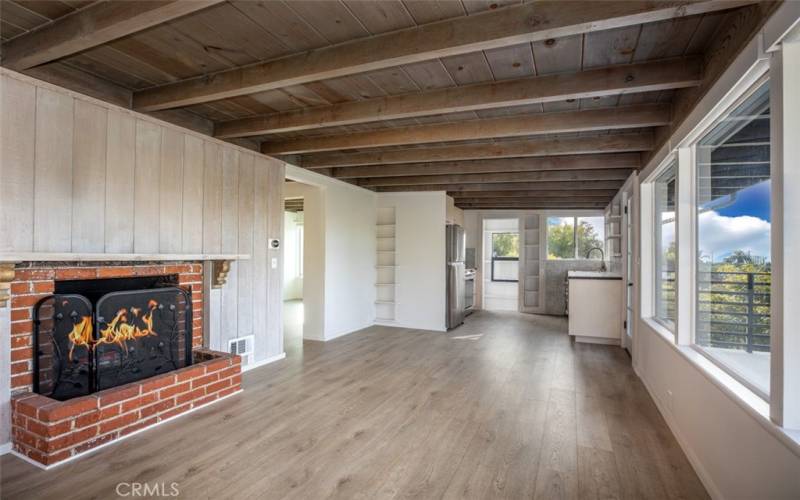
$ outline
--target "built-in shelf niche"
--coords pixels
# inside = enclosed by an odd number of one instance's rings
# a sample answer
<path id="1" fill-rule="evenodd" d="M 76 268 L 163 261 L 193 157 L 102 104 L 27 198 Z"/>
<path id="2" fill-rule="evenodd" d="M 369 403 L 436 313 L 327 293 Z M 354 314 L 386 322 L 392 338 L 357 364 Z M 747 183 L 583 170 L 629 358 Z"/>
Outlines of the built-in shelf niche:
<path id="1" fill-rule="evenodd" d="M 376 262 L 376 298 L 375 305 L 377 322 L 393 322 L 396 318 L 396 275 L 397 262 L 396 247 L 396 212 L 394 207 L 378 207 L 377 211 L 376 232 L 376 247 L 377 251 Z"/>
<path id="2" fill-rule="evenodd" d="M 541 271 L 542 271 L 540 246 L 542 242 L 540 218 L 539 214 L 530 214 L 522 217 L 522 231 L 523 259 L 519 293 L 522 304 L 522 310 L 526 312 L 540 312 L 541 307 L 540 298 Z"/>

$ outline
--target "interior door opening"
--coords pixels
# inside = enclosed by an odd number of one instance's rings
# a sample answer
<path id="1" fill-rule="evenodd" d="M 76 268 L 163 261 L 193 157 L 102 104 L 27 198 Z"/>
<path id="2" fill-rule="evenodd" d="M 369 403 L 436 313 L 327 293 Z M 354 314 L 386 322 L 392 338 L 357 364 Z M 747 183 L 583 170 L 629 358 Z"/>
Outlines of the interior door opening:
<path id="1" fill-rule="evenodd" d="M 507 219 L 483 219 L 483 251 L 482 274 L 483 278 L 482 297 L 483 310 L 500 310 L 517 311 L 519 307 L 519 267 L 520 245 L 519 221 L 516 217 Z"/>

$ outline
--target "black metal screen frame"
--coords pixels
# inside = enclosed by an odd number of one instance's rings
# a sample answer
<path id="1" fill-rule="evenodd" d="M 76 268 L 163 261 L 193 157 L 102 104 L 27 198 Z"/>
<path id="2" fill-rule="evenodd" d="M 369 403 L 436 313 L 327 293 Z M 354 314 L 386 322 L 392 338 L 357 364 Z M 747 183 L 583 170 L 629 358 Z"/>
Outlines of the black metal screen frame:
<path id="1" fill-rule="evenodd" d="M 42 298 L 34 305 L 32 318 L 33 322 L 33 342 L 34 354 L 32 362 L 33 374 L 33 389 L 35 393 L 40 394 L 39 365 L 40 309 L 43 304 L 50 300 L 56 301 L 60 297 L 68 297 L 79 300 L 85 303 L 92 317 L 93 335 L 94 340 L 98 339 L 98 328 L 97 307 L 90 302 L 87 298 L 79 294 L 53 294 Z M 193 364 L 193 353 L 192 349 L 193 333 L 193 314 L 191 294 L 183 288 L 175 286 L 170 286 L 153 289 L 135 290 L 116 292 L 107 293 L 97 301 L 98 305 L 105 296 L 129 293 L 138 293 L 146 291 L 162 291 L 166 289 L 176 291 L 181 294 L 186 304 L 184 312 L 185 316 L 184 355 L 184 366 L 189 366 Z M 89 394 L 97 392 L 98 382 L 98 372 L 93 349 L 89 349 L 88 355 L 89 363 Z"/>

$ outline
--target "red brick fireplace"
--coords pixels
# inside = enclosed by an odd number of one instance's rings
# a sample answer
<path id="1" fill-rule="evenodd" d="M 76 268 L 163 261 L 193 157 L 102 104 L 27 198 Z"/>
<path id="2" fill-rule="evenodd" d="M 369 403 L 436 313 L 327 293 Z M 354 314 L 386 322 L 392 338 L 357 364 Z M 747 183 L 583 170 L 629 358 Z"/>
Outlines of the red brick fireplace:
<path id="1" fill-rule="evenodd" d="M 239 357 L 203 349 L 203 266 L 201 262 L 147 263 L 39 263 L 17 264 L 10 287 L 12 422 L 12 440 L 15 451 L 38 463 L 49 466 L 239 391 L 241 386 L 241 361 Z M 191 328 L 192 364 L 182 368 L 78 397 L 58 400 L 34 392 L 34 371 L 37 353 L 34 344 L 34 315 L 36 305 L 66 282 L 81 280 L 169 276 L 177 286 L 191 295 Z"/>

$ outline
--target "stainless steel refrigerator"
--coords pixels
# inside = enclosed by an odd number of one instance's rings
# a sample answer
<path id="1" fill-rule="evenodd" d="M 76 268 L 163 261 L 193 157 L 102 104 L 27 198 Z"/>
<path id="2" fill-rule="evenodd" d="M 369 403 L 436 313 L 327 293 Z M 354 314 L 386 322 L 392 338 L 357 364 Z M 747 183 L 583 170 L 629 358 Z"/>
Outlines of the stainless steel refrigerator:
<path id="1" fill-rule="evenodd" d="M 448 330 L 463 324 L 465 305 L 465 235 L 464 230 L 461 226 L 449 223 L 446 227 L 446 250 L 447 284 L 446 290 L 447 296 L 447 312 L 446 325 Z"/>

